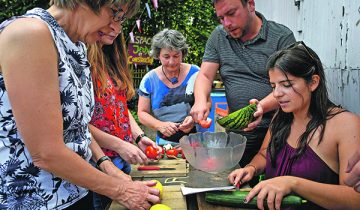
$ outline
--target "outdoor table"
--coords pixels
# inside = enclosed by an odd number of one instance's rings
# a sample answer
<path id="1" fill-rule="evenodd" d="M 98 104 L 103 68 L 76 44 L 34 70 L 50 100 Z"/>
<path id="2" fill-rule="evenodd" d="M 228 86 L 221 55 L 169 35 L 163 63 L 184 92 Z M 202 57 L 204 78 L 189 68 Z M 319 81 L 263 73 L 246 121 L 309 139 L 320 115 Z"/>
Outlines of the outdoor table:
<path id="1" fill-rule="evenodd" d="M 163 189 L 164 191 L 163 196 L 162 203 L 172 208 L 172 210 L 236 210 L 247 210 L 242 208 L 235 208 L 216 205 L 210 204 L 205 201 L 205 193 L 199 193 L 183 196 L 180 187 L 187 183 L 189 170 L 193 170 L 184 159 L 163 159 L 156 163 L 150 164 L 161 167 L 170 168 L 174 167 L 176 170 L 163 170 L 141 171 L 137 170 L 138 165 L 132 165 L 132 171 L 130 174 L 133 178 L 133 180 L 148 180 L 155 179 L 159 181 L 163 184 Z M 109 210 L 125 210 L 126 208 L 114 201 L 113 201 L 110 206 Z"/>

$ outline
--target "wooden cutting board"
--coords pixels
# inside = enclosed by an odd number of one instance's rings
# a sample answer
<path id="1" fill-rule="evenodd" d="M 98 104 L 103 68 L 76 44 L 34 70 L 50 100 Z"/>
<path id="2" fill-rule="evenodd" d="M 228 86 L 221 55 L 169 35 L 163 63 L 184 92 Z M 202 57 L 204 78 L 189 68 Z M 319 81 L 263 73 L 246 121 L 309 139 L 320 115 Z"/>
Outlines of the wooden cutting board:
<path id="1" fill-rule="evenodd" d="M 163 177 L 182 177 L 187 176 L 189 170 L 188 165 L 184 159 L 162 159 L 157 162 L 150 163 L 149 165 L 153 166 L 157 166 L 167 168 L 175 168 L 175 170 L 160 170 L 142 171 L 138 171 L 137 168 L 140 165 L 132 165 L 132 170 L 130 174 L 132 178 L 142 178 Z"/>
<path id="2" fill-rule="evenodd" d="M 173 185 L 171 186 L 163 186 L 163 198 L 161 202 L 161 203 L 166 205 L 172 208 L 172 210 L 187 210 L 186 198 L 182 194 L 180 189 L 180 185 Z M 119 204 L 113 201 L 109 209 L 110 210 L 126 210 L 126 208 Z"/>

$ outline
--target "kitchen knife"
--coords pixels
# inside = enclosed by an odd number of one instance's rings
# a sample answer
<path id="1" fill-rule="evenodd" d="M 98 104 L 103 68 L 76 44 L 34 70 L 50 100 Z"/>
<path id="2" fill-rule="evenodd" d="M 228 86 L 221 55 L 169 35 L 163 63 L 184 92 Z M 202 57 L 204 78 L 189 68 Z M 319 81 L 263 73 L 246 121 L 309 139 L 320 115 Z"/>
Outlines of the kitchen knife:
<path id="1" fill-rule="evenodd" d="M 140 166 L 136 169 L 139 171 L 148 170 L 175 170 L 175 168 L 157 167 L 159 166 Z"/>

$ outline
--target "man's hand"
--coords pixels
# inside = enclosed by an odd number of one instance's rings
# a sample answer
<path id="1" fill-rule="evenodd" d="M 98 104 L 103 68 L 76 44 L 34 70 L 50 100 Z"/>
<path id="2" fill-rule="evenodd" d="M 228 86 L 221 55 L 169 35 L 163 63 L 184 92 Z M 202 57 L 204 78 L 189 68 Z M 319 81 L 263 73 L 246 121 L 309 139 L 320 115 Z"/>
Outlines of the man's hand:
<path id="1" fill-rule="evenodd" d="M 360 192 L 360 149 L 358 149 L 350 159 L 349 158 L 348 165 L 346 171 L 348 173 L 349 173 L 345 180 L 345 184 L 351 187 L 354 187 L 355 191 Z"/>
<path id="2" fill-rule="evenodd" d="M 257 127 L 260 123 L 262 119 L 262 117 L 264 113 L 262 105 L 261 105 L 257 99 L 251 99 L 250 102 L 250 104 L 256 103 L 257 104 L 257 108 L 254 114 L 253 115 L 255 119 L 256 120 L 252 122 L 248 124 L 248 126 L 243 130 L 246 131 L 251 131 Z"/>
<path id="3" fill-rule="evenodd" d="M 192 108 L 190 112 L 190 114 L 195 122 L 196 123 L 197 123 L 201 120 L 206 120 L 210 112 L 209 105 L 208 107 L 207 102 L 203 103 L 194 101 L 196 102 L 195 103 Z"/>

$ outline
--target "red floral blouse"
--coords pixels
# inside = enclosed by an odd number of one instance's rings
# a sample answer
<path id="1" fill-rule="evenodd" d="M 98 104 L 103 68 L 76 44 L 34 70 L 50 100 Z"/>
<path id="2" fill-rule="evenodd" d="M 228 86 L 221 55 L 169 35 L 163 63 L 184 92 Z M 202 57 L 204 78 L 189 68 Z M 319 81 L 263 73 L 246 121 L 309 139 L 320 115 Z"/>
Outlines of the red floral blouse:
<path id="1" fill-rule="evenodd" d="M 99 97 L 95 94 L 95 108 L 90 124 L 103 131 L 109 134 L 116 136 L 125 141 L 132 143 L 132 138 L 129 115 L 126 96 L 126 90 L 117 90 L 114 86 L 112 81 L 108 79 L 108 87 L 106 88 L 106 92 Z M 108 156 L 113 157 L 119 156 L 116 152 L 103 148 L 104 153 Z M 100 88 L 101 84 L 97 80 L 96 85 Z"/>

